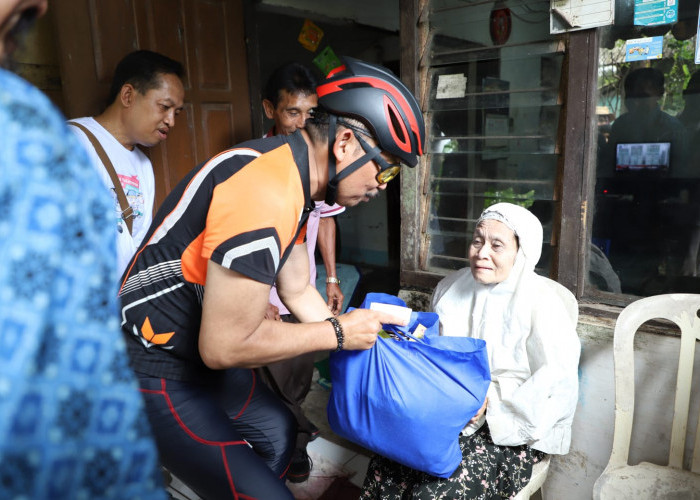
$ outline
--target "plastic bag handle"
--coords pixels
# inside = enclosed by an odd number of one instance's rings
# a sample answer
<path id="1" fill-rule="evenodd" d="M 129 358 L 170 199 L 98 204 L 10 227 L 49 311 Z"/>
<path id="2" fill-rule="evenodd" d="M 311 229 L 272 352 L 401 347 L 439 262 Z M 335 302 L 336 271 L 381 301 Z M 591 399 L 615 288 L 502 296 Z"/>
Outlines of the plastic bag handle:
<path id="1" fill-rule="evenodd" d="M 398 329 L 395 330 L 393 329 L 389 330 L 387 330 L 399 336 L 401 336 L 405 338 L 406 339 L 411 339 L 417 342 L 419 342 L 425 344 L 424 340 L 416 337 L 412 334 Z"/>

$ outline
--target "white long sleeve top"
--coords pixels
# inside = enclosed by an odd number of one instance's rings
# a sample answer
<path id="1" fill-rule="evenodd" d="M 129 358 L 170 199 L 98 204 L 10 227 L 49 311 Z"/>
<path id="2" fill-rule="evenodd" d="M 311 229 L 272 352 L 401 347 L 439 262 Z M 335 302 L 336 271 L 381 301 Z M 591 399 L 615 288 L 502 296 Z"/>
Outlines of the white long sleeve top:
<path id="1" fill-rule="evenodd" d="M 473 434 L 486 420 L 495 444 L 511 446 L 524 444 L 549 454 L 568 454 L 571 437 L 571 428 L 578 397 L 578 365 L 580 353 L 580 343 L 576 330 L 578 306 L 574 297 L 564 286 L 534 273 L 534 266 L 540 254 L 542 229 L 539 225 L 539 241 L 536 231 L 527 232 L 520 227 L 520 248 L 513 268 L 507 280 L 494 285 L 485 285 L 475 281 L 468 267 L 450 274 L 439 283 L 433 294 L 432 309 L 439 314 L 441 335 L 475 337 L 486 341 L 492 378 L 485 417 L 464 429 L 464 433 Z M 536 234 L 532 243 L 523 235 L 532 233 Z"/>

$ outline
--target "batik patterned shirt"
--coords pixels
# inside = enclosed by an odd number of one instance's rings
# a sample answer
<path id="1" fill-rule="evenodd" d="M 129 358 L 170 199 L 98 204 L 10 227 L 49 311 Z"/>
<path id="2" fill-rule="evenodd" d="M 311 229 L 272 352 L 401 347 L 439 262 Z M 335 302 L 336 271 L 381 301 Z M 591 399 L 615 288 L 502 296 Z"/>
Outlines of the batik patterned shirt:
<path id="1" fill-rule="evenodd" d="M 114 229 L 109 201 L 97 174 L 74 136 L 69 132 L 62 116 L 42 93 L 13 74 L 0 70 L 0 499 L 166 499 L 158 458 L 134 376 L 130 370 L 118 321 Z"/>

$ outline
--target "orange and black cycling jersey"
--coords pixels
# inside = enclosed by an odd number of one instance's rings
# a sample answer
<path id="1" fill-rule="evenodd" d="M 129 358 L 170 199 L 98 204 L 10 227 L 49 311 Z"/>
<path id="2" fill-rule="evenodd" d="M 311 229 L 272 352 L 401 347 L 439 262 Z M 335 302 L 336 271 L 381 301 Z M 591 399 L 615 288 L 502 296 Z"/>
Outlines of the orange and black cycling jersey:
<path id="1" fill-rule="evenodd" d="M 203 363 L 198 351 L 198 339 L 207 266 L 209 260 L 271 286 L 294 245 L 304 241 L 306 220 L 314 205 L 309 190 L 308 150 L 300 132 L 289 136 L 278 136 L 246 142 L 221 153 L 193 170 L 174 188 L 159 210 L 144 241 L 127 268 L 120 291 L 122 324 L 133 368 L 138 372 L 153 376 L 187 380 L 195 380 L 212 375 Z"/>

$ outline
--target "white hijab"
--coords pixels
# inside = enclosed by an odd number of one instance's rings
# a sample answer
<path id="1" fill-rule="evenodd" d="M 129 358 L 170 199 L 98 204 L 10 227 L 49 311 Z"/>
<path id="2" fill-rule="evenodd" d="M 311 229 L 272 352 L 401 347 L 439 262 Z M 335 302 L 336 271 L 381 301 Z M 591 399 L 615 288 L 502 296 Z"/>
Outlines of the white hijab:
<path id="1" fill-rule="evenodd" d="M 485 220 L 496 220 L 501 222 L 514 232 L 518 239 L 519 247 L 513 267 L 505 280 L 496 284 L 481 284 L 473 278 L 469 267 L 452 274 L 439 283 L 433 295 L 433 310 L 439 314 L 441 319 L 441 334 L 449 336 L 469 336 L 487 340 L 495 334 L 500 336 L 502 332 L 522 333 L 530 328 L 533 282 L 537 278 L 534 270 L 541 254 L 543 235 L 542 226 L 537 217 L 524 207 L 508 203 L 499 203 L 489 207 L 482 212 L 477 224 Z"/>

